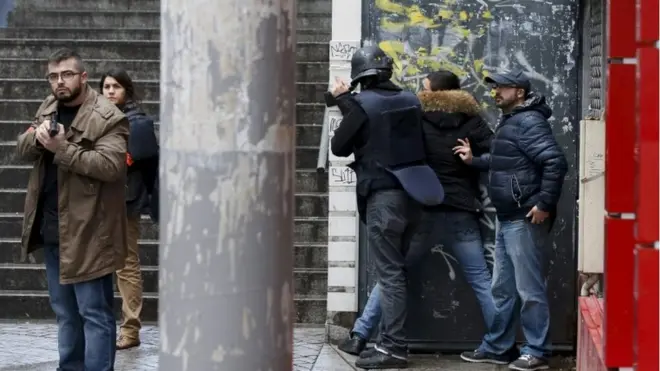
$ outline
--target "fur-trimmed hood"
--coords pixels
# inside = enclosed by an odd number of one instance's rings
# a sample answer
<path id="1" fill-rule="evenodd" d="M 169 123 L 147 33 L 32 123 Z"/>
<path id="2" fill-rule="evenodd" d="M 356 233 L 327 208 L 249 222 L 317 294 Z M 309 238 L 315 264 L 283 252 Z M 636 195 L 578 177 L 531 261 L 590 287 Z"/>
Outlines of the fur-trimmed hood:
<path id="1" fill-rule="evenodd" d="M 437 126 L 447 128 L 460 126 L 470 118 L 480 114 L 481 108 L 473 95 L 466 91 L 462 90 L 446 90 L 442 91 L 425 91 L 418 94 L 424 113 L 424 119 Z"/>

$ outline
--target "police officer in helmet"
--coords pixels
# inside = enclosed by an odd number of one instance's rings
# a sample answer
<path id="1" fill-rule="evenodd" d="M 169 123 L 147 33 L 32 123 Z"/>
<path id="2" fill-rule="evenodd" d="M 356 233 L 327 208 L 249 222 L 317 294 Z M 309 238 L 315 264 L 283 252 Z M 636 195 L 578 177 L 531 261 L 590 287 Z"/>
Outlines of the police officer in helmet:
<path id="1" fill-rule="evenodd" d="M 427 237 L 417 231 L 424 205 L 433 206 L 441 203 L 444 195 L 439 181 L 435 174 L 425 163 L 425 152 L 422 134 L 421 103 L 413 93 L 403 91 L 391 81 L 393 60 L 376 46 L 367 46 L 356 51 L 351 62 L 351 80 L 350 85 L 338 78 L 326 99 L 328 105 L 337 105 L 344 116 L 331 141 L 331 150 L 336 156 L 347 157 L 354 153 L 355 161 L 349 165 L 355 171 L 357 179 L 356 189 L 358 209 L 361 221 L 366 224 L 370 255 L 374 260 L 378 281 L 381 287 L 381 300 L 382 316 L 380 324 L 380 342 L 371 350 L 363 351 L 355 366 L 366 369 L 403 368 L 407 366 L 407 345 L 405 332 L 407 291 L 406 256 L 414 249 L 431 249 L 424 242 Z M 361 89 L 359 93 L 352 92 L 359 84 Z"/>

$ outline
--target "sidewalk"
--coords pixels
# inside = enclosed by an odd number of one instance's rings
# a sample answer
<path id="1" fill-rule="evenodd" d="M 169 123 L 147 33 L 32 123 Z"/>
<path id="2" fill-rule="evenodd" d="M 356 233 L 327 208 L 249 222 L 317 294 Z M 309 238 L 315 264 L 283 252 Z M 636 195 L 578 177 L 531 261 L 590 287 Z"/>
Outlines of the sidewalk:
<path id="1" fill-rule="evenodd" d="M 57 368 L 57 337 L 55 324 L 12 324 L 0 323 L 0 371 L 51 371 Z M 333 347 L 324 343 L 324 329 L 314 328 L 296 328 L 294 335 L 294 366 L 292 371 L 353 371 L 355 359 L 338 351 Z M 139 347 L 117 353 L 116 371 L 158 371 L 158 327 L 148 326 L 142 329 L 141 339 L 143 344 Z M 455 354 L 450 356 L 412 356 L 410 370 L 417 371 L 439 370 L 454 371 L 485 371 L 506 370 L 506 367 L 468 364 L 461 362 Z M 554 369 L 568 371 L 575 368 L 570 367 Z"/>

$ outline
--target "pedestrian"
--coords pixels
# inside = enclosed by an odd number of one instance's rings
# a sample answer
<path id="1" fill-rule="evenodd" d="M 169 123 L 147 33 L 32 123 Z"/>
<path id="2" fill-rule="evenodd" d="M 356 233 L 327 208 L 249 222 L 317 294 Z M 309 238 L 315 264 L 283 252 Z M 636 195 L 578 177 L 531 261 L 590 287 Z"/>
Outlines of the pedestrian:
<path id="1" fill-rule="evenodd" d="M 461 357 L 464 361 L 500 364 L 508 364 L 507 351 L 515 345 L 518 318 L 521 323 L 526 342 L 521 349 L 521 356 L 508 366 L 514 370 L 539 370 L 548 368 L 547 360 L 551 352 L 549 332 L 550 317 L 546 286 L 547 254 L 551 251 L 550 236 L 565 176 L 568 168 L 566 159 L 554 136 L 548 120 L 552 113 L 543 96 L 532 93 L 529 80 L 521 70 L 489 76 L 485 81 L 494 86 L 496 104 L 502 111 L 502 118 L 497 128 L 488 154 L 474 157 L 471 148 L 474 143 L 467 140 L 460 140 L 454 151 L 468 164 L 489 171 L 488 191 L 500 225 L 496 238 L 494 275 L 492 290 L 495 306 L 495 315 L 491 329 L 477 350 L 463 353 Z"/>
<path id="2" fill-rule="evenodd" d="M 357 367 L 368 369 L 398 368 L 407 366 L 407 345 L 405 332 L 407 291 L 407 282 L 405 266 L 406 256 L 411 246 L 422 216 L 422 206 L 441 204 L 443 196 L 442 186 L 430 167 L 426 165 L 421 118 L 422 114 L 420 101 L 414 94 L 403 91 L 392 82 L 392 59 L 376 46 L 369 46 L 358 50 L 352 57 L 350 86 L 337 78 L 331 91 L 333 99 L 343 114 L 343 118 L 331 141 L 331 150 L 337 156 L 347 157 L 353 154 L 356 160 L 349 166 L 355 171 L 357 179 L 356 187 L 358 210 L 362 221 L 366 223 L 370 254 L 374 257 L 378 280 L 381 290 L 380 305 L 382 309 L 381 330 L 381 339 L 372 352 L 363 352 L 355 363 Z M 350 93 L 359 83 L 362 92 L 356 94 Z"/>
<path id="3" fill-rule="evenodd" d="M 140 332 L 141 326 L 140 315 L 143 303 L 143 283 L 140 265 L 138 240 L 140 236 L 140 225 L 141 213 L 147 204 L 149 197 L 149 190 L 153 188 L 154 180 L 158 173 L 158 160 L 159 148 L 155 132 L 154 121 L 140 109 L 133 81 L 124 69 L 112 69 L 102 75 L 100 82 L 100 89 L 103 95 L 126 115 L 130 123 L 127 159 L 126 203 L 127 211 L 127 255 L 124 268 L 117 271 L 117 284 L 122 300 L 122 322 L 116 346 L 118 350 L 128 349 L 140 345 Z"/>
<path id="4" fill-rule="evenodd" d="M 114 295 L 112 274 L 124 265 L 126 254 L 126 203 L 116 201 L 125 199 L 126 158 L 129 124 L 124 114 L 105 98 L 88 85 L 88 76 L 81 58 L 74 50 L 62 49 L 51 55 L 47 64 L 47 79 L 52 91 L 37 110 L 33 124 L 17 139 L 17 151 L 20 158 L 33 164 L 26 195 L 22 240 L 22 259 L 43 246 L 50 303 L 58 321 L 59 370 L 79 370 L 110 371 L 114 369 L 116 328 L 113 306 Z"/>
<path id="5" fill-rule="evenodd" d="M 407 256 L 408 269 L 415 269 L 434 245 L 441 245 L 451 250 L 478 300 L 486 328 L 490 326 L 495 311 L 491 291 L 491 274 L 487 265 L 479 224 L 479 218 L 483 210 L 479 188 L 479 171 L 465 164 L 453 151 L 457 140 L 468 138 L 473 145 L 475 154 L 488 153 L 493 132 L 480 114 L 481 109 L 477 101 L 469 92 L 461 90 L 459 77 L 446 69 L 430 73 L 423 81 L 423 91 L 418 95 L 424 111 L 423 118 L 424 141 L 427 161 L 443 185 L 445 196 L 443 205 L 427 208 L 419 228 L 432 236 L 420 250 L 411 250 Z M 379 301 L 380 288 L 377 283 L 372 290 L 361 316 L 355 323 L 349 338 L 339 344 L 339 349 L 347 353 L 357 355 L 363 351 L 367 342 L 373 335 L 381 316 Z"/>

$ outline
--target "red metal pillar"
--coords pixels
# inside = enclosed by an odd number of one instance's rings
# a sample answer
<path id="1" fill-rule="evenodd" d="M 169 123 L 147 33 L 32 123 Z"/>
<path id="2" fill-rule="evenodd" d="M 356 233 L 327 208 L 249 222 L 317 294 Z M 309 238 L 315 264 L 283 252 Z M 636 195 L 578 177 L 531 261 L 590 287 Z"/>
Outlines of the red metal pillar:
<path id="1" fill-rule="evenodd" d="M 636 167 L 633 163 L 635 156 L 635 144 L 637 133 L 635 122 L 636 112 L 636 68 L 635 64 L 636 52 L 636 1 L 626 0 L 609 0 L 607 6 L 607 19 L 608 81 L 606 115 L 606 174 L 605 205 L 606 209 L 605 226 L 605 268 L 604 281 L 605 317 L 604 340 L 605 366 L 612 367 L 633 367 L 634 311 L 634 223 L 635 201 Z"/>
<path id="2" fill-rule="evenodd" d="M 638 0 L 637 54 L 638 100 L 638 162 L 636 222 L 635 297 L 635 348 L 634 361 L 637 371 L 660 371 L 659 353 L 660 343 L 660 323 L 658 315 L 660 309 L 659 258 L 658 244 L 659 236 L 659 204 L 660 184 L 659 164 L 660 114 L 658 104 L 660 100 L 660 61 L 658 45 L 660 31 L 659 16 L 659 0 Z"/>

